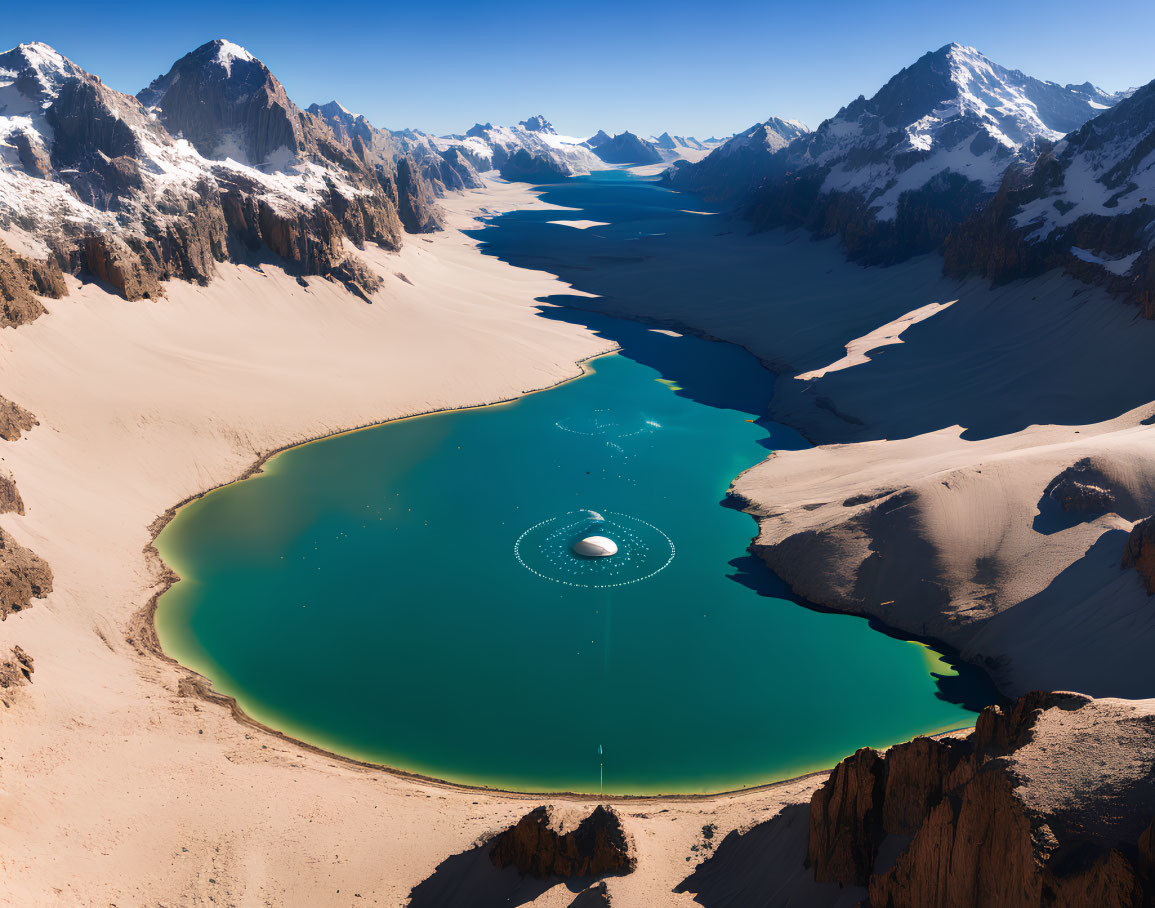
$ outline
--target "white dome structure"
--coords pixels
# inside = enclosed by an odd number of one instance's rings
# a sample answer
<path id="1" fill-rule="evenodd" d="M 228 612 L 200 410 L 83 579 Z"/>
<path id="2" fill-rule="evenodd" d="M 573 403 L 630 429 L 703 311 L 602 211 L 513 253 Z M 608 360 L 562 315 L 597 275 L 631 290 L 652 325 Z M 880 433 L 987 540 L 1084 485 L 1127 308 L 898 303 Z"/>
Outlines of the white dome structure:
<path id="1" fill-rule="evenodd" d="M 589 536 L 581 539 L 572 546 L 572 551 L 578 555 L 588 557 L 607 557 L 618 553 L 618 545 L 612 540 L 603 536 Z"/>

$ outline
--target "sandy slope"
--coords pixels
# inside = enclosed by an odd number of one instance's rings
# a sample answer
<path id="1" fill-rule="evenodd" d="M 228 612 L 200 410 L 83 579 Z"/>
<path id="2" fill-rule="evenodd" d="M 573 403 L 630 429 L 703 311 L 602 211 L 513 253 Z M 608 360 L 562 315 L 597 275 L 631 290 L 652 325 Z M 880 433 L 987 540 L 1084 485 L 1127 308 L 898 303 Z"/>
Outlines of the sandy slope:
<path id="1" fill-rule="evenodd" d="M 0 379 L 6 395 L 33 411 L 42 423 L 18 442 L 0 444 L 4 467 L 12 469 L 27 507 L 27 516 L 4 515 L 3 526 L 49 561 L 55 573 L 55 592 L 0 626 L 0 651 L 19 643 L 37 660 L 34 678 L 0 719 L 0 904 L 285 905 L 402 904 L 411 888 L 448 855 L 468 849 L 476 838 L 513 822 L 539 801 L 480 794 L 412 781 L 337 761 L 235 721 L 225 708 L 180 692 L 188 673 L 141 647 L 146 605 L 160 583 L 160 565 L 145 555 L 154 518 L 182 499 L 242 474 L 262 453 L 303 439 L 403 414 L 505 398 L 576 375 L 575 361 L 605 349 L 607 342 L 584 329 L 534 315 L 533 298 L 567 289 L 548 275 L 515 269 L 478 253 L 472 240 L 453 229 L 432 238 L 412 238 L 400 255 L 365 254 L 387 280 L 371 307 L 317 278 L 305 288 L 275 268 L 224 267 L 208 289 L 173 282 L 164 301 L 127 303 L 92 286 L 78 287 L 30 327 L 0 332 Z M 807 794 L 819 780 L 809 779 L 779 789 L 711 801 L 632 805 L 626 823 L 643 856 L 638 874 L 610 884 L 633 905 L 687 904 L 669 891 L 690 869 L 685 859 L 707 821 L 725 832 Z M 468 225 L 470 212 L 537 203 L 524 189 L 500 185 L 450 201 L 454 225 Z M 567 905 L 574 895 L 563 886 L 536 903 Z M 324 665 L 302 666 L 302 684 Z"/>

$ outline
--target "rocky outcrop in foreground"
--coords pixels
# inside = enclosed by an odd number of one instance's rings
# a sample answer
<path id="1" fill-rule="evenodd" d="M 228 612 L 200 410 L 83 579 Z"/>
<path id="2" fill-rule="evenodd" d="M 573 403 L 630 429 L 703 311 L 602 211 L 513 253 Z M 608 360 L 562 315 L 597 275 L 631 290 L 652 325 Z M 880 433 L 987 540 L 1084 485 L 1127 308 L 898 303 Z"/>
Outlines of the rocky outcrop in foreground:
<path id="1" fill-rule="evenodd" d="M 807 862 L 817 881 L 868 888 L 868 906 L 940 906 L 953 908 L 1146 905 L 1155 897 L 1155 843 L 1152 823 L 1155 813 L 1155 701 L 1094 700 L 1078 694 L 1033 692 L 1006 709 L 991 706 L 980 715 L 975 731 L 966 739 L 918 739 L 881 753 L 865 748 L 840 763 L 811 800 Z"/>
<path id="2" fill-rule="evenodd" d="M 533 810 L 512 827 L 494 838 L 490 858 L 497 868 L 515 867 L 521 874 L 541 878 L 550 877 L 569 878 L 629 874 L 636 868 L 636 861 L 618 815 L 611 807 L 598 806 L 572 830 L 561 831 L 549 806 L 542 806 Z"/>
<path id="3" fill-rule="evenodd" d="M 52 573 L 47 562 L 19 543 L 4 529 L 0 527 L 0 621 L 5 620 L 11 614 L 19 612 L 31 605 L 34 598 L 44 598 L 52 589 Z"/>
<path id="4" fill-rule="evenodd" d="M 603 908 L 611 902 L 605 885 L 599 878 L 630 873 L 636 868 L 636 859 L 617 812 L 601 805 L 586 816 L 580 809 L 560 810 L 552 806 L 540 806 L 523 817 L 512 827 L 476 842 L 471 849 L 445 858 L 430 876 L 411 889 L 408 908 L 499 908 L 530 903 L 551 889 L 576 891 L 581 886 L 586 886 L 570 903 L 570 908 Z"/>

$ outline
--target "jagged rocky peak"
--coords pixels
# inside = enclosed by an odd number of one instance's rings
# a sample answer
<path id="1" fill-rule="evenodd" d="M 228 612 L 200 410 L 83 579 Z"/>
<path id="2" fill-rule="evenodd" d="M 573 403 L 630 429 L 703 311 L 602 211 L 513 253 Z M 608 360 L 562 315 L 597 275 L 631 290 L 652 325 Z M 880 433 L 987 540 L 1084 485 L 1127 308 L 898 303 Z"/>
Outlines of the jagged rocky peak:
<path id="1" fill-rule="evenodd" d="M 324 122 L 337 138 L 354 146 L 358 140 L 366 146 L 372 146 L 379 133 L 387 137 L 391 136 L 387 131 L 379 130 L 371 124 L 365 116 L 351 112 L 334 99 L 323 105 L 314 103 L 307 108 L 307 113 L 316 117 Z"/>
<path id="2" fill-rule="evenodd" d="M 555 134 L 557 133 L 552 123 L 547 120 L 541 115 L 536 115 L 519 122 L 519 125 L 528 131 Z"/>
<path id="3" fill-rule="evenodd" d="M 85 205 L 106 211 L 130 189 L 141 187 L 145 179 L 141 164 L 150 172 L 164 171 L 174 142 L 164 129 L 152 120 L 135 100 L 112 90 L 46 44 L 24 44 L 0 55 L 0 146 L 0 202 L 0 222 L 8 224 L 14 211 L 20 211 L 22 228 L 34 230 L 76 221 L 98 222 L 111 227 L 112 221 L 85 210 Z M 24 182 L 20 176 L 34 177 L 37 183 Z"/>
<path id="4" fill-rule="evenodd" d="M 0 88 L 3 93 L 3 111 L 5 116 L 29 115 L 36 111 L 28 102 L 36 101 L 42 104 L 55 98 L 63 82 L 70 78 L 79 78 L 84 72 L 72 62 L 47 44 L 35 42 L 22 44 L 0 54 L 0 82 L 4 83 Z"/>
<path id="5" fill-rule="evenodd" d="M 269 170 L 283 170 L 309 153 L 309 137 L 300 112 L 279 81 L 260 60 L 239 46 L 221 38 L 208 42 L 178 60 L 167 73 L 159 77 L 137 95 L 139 100 L 157 116 L 170 132 L 188 140 L 204 157 L 215 160 L 228 160 Z"/>
<path id="6" fill-rule="evenodd" d="M 986 193 L 994 193 L 1007 166 L 1015 160 L 1034 160 L 1042 148 L 1080 126 L 1119 98 L 1099 92 L 1093 100 L 1085 91 L 1038 80 L 994 63 L 973 48 L 954 43 L 927 54 L 894 76 L 870 99 L 859 97 L 790 150 L 795 167 L 815 166 L 823 170 L 822 192 L 854 192 L 863 196 L 871 213 L 878 219 L 893 221 L 903 192 L 917 191 L 944 172 L 956 173 Z"/>

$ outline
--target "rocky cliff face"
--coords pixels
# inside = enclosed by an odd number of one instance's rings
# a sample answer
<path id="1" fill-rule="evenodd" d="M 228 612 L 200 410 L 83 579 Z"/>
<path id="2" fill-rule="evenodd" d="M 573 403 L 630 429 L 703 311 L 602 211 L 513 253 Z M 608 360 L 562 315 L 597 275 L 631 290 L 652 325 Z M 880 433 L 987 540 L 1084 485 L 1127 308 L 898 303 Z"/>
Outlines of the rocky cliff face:
<path id="1" fill-rule="evenodd" d="M 38 296 L 59 298 L 67 292 L 59 265 L 53 258 L 39 260 L 18 254 L 0 239 L 0 326 L 13 327 L 30 322 L 46 311 Z"/>
<path id="2" fill-rule="evenodd" d="M 636 867 L 636 860 L 617 814 L 612 808 L 598 806 L 574 828 L 565 831 L 560 829 L 551 807 L 542 806 L 533 810 L 512 827 L 494 838 L 490 858 L 498 868 L 515 867 L 521 874 L 540 878 L 557 877 L 566 879 L 631 873 Z"/>
<path id="3" fill-rule="evenodd" d="M 1155 701 L 1092 700 L 1079 694 L 1028 693 L 1009 708 L 988 707 L 967 739 L 917 739 L 881 754 L 866 748 L 840 763 L 811 801 L 807 862 L 817 881 L 868 887 L 870 906 L 1045 906 L 1143 905 L 1155 896 L 1151 857 L 1152 821 L 1155 816 L 1155 782 L 1149 770 L 1155 757 Z"/>

